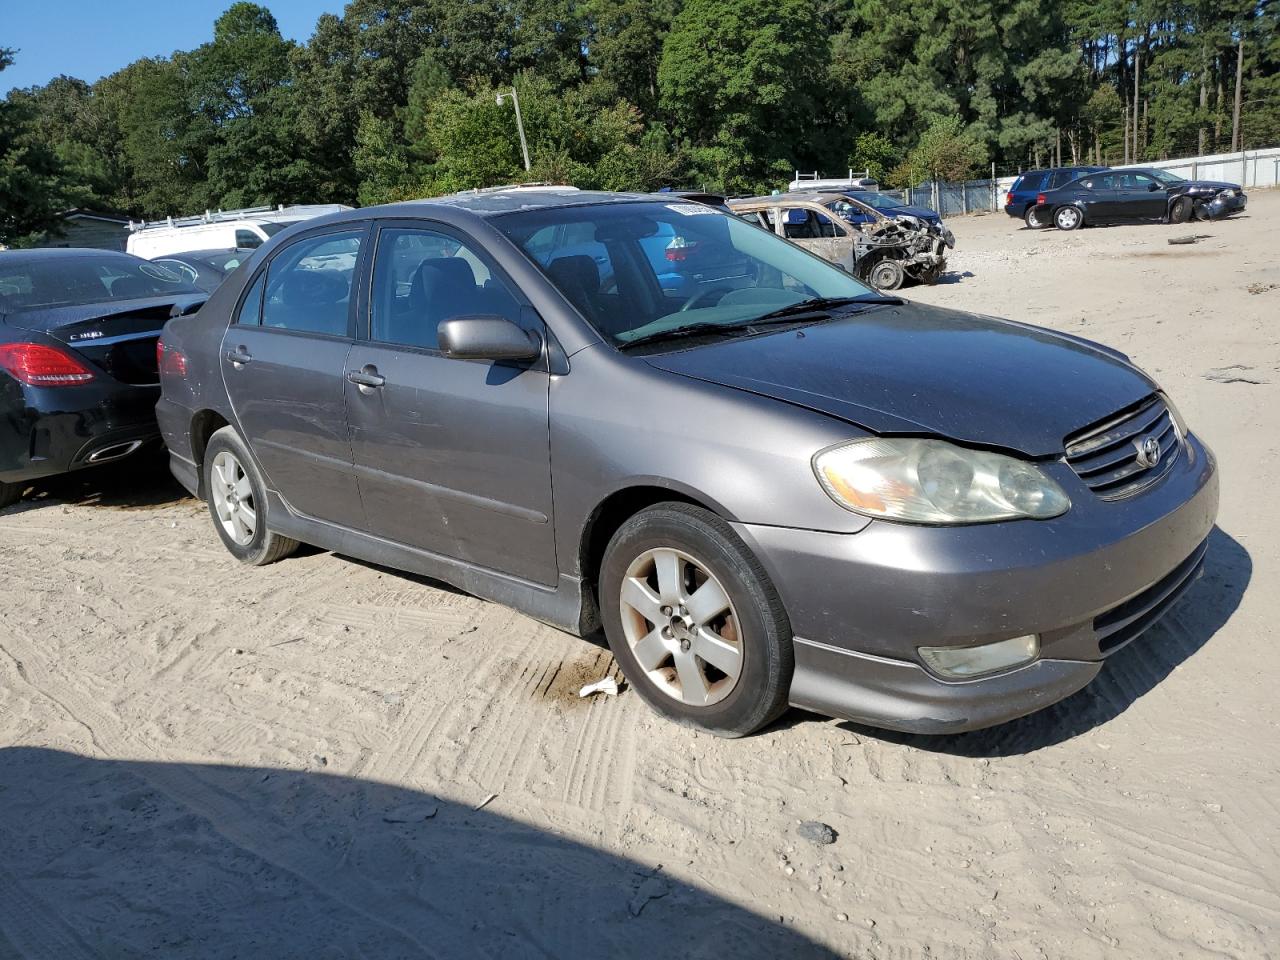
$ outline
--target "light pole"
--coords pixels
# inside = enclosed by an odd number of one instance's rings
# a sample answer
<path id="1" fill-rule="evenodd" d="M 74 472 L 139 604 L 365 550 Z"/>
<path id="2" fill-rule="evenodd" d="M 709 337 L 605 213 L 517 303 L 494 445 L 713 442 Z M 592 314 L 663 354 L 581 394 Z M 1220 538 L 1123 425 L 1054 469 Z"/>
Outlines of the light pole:
<path id="1" fill-rule="evenodd" d="M 508 96 L 513 102 L 525 170 L 529 171 L 531 166 L 517 92 L 513 86 L 509 94 L 500 92 L 496 96 L 496 103 L 501 106 Z"/>

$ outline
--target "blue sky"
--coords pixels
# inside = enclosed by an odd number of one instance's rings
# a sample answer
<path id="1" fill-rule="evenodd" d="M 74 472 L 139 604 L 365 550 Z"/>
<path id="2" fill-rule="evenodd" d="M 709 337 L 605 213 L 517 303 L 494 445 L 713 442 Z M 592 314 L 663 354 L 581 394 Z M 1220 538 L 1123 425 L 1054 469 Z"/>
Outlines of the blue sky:
<path id="1" fill-rule="evenodd" d="M 0 0 L 0 46 L 18 50 L 14 65 L 0 73 L 0 97 L 12 88 L 43 84 L 59 74 L 72 75 L 92 82 L 143 56 L 169 55 L 176 50 L 189 50 L 211 39 L 213 22 L 234 0 Z M 341 13 L 344 0 L 260 0 L 276 17 L 285 36 L 302 42 L 310 38 L 317 18 L 324 12 Z"/>

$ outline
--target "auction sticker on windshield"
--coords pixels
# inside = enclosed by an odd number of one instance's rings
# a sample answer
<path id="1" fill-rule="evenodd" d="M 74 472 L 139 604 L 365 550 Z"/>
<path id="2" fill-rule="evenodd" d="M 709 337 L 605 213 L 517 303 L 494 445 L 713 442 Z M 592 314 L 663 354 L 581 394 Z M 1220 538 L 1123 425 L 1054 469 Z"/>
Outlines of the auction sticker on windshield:
<path id="1" fill-rule="evenodd" d="M 705 215 L 714 215 L 720 212 L 713 208 L 705 205 L 689 203 L 690 204 L 670 204 L 666 205 L 668 209 L 686 216 Z"/>

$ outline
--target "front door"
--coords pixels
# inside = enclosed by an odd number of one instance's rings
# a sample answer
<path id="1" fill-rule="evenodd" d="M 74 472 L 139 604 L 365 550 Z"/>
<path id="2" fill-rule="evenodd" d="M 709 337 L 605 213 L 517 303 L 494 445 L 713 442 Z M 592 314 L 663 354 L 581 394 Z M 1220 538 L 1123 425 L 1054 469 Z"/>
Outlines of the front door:
<path id="1" fill-rule="evenodd" d="M 298 239 L 278 252 L 251 285 L 223 339 L 221 362 L 224 380 L 238 424 L 271 486 L 296 512 L 346 526 L 361 526 L 363 515 L 352 464 L 346 424 L 344 371 L 352 342 L 351 290 L 356 263 L 366 230 L 362 228 L 331 231 Z"/>
<path id="2" fill-rule="evenodd" d="M 1127 220 L 1143 219 L 1148 220 L 1159 219 L 1165 215 L 1167 206 L 1167 190 L 1149 175 L 1138 172 L 1122 172 L 1116 173 L 1120 216 Z"/>
<path id="3" fill-rule="evenodd" d="M 512 286 L 478 245 L 437 224 L 397 220 L 383 225 L 378 234 L 369 301 L 368 322 L 347 361 L 347 385 L 348 422 L 356 471 L 370 531 L 376 536 L 542 584 L 554 584 L 558 578 L 553 536 L 548 411 L 549 376 L 543 363 L 519 364 L 447 359 L 439 350 L 436 330 L 442 320 L 465 315 L 500 315 L 542 332 L 540 319 L 515 294 Z"/>

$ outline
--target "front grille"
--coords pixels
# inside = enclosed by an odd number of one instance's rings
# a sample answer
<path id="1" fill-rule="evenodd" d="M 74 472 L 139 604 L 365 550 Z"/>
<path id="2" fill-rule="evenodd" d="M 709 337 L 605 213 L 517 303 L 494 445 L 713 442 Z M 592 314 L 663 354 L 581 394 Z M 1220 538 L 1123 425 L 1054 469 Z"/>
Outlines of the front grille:
<path id="1" fill-rule="evenodd" d="M 1136 405 L 1065 439 L 1067 462 L 1088 487 L 1103 499 L 1114 500 L 1132 496 L 1156 482 L 1171 469 L 1181 450 L 1182 439 L 1165 402 L 1158 396 L 1153 396 Z M 1154 440 L 1160 451 L 1154 466 L 1142 450 L 1149 440 Z"/>
<path id="2" fill-rule="evenodd" d="M 1151 626 L 1164 615 L 1191 585 L 1202 568 L 1207 550 L 1207 539 L 1187 558 L 1163 578 L 1136 596 L 1095 618 L 1094 627 L 1101 656 L 1107 656 L 1116 652 Z"/>

